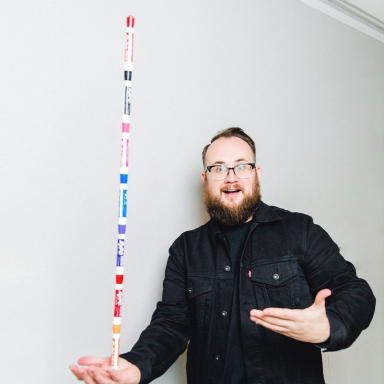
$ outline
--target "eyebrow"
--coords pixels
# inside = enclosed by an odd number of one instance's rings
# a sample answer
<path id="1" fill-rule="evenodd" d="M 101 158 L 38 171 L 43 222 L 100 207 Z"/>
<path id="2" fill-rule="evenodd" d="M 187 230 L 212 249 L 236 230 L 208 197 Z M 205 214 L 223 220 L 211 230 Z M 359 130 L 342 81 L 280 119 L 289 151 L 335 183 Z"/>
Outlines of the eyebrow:
<path id="1" fill-rule="evenodd" d="M 246 159 L 242 158 L 235 160 L 235 163 L 242 162 L 248 162 Z M 220 164 L 225 164 L 225 162 L 221 161 L 217 161 L 212 164 L 222 165 Z"/>

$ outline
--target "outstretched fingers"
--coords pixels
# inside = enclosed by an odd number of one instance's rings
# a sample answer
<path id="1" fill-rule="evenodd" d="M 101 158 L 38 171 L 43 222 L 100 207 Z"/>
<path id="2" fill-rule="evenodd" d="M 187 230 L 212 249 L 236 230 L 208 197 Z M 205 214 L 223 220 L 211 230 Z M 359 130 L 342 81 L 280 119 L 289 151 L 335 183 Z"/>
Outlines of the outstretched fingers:
<path id="1" fill-rule="evenodd" d="M 78 364 L 88 366 L 93 365 L 97 367 L 99 367 L 104 366 L 109 364 L 109 358 L 96 357 L 92 356 L 84 356 L 86 357 L 82 357 L 78 360 Z"/>
<path id="2" fill-rule="evenodd" d="M 115 369 L 111 367 L 108 367 L 106 370 L 106 371 L 109 375 L 114 381 L 114 382 L 121 383 L 123 382 L 124 377 L 121 371 Z"/>
<path id="3" fill-rule="evenodd" d="M 255 321 L 255 319 L 261 319 L 270 323 L 281 325 L 287 325 L 292 322 L 300 320 L 300 311 L 296 310 L 279 308 L 267 308 L 262 311 L 260 310 L 254 309 L 250 311 L 251 320 Z"/>
<path id="4" fill-rule="evenodd" d="M 99 369 L 93 365 L 88 368 L 88 372 L 95 382 L 97 384 L 112 384 L 117 382 L 110 376 L 110 375 L 107 369 Z"/>
<path id="5" fill-rule="evenodd" d="M 96 384 L 113 383 L 113 380 L 105 381 L 110 376 L 106 373 L 106 369 L 110 367 L 110 359 L 108 358 L 96 357 L 90 356 L 81 357 L 78 361 L 79 367 L 75 365 L 72 365 L 69 367 L 78 380 L 83 381 L 87 384 Z"/>
<path id="6" fill-rule="evenodd" d="M 92 377 L 89 374 L 86 368 L 82 367 L 77 367 L 76 365 L 73 365 L 69 366 L 69 368 L 73 373 L 79 381 L 83 381 L 87 384 L 96 384 Z"/>
<path id="7" fill-rule="evenodd" d="M 269 322 L 263 319 L 257 318 L 255 318 L 251 316 L 251 320 L 255 322 L 255 323 L 275 332 L 279 333 L 283 333 L 283 334 L 289 331 L 289 324 L 288 327 L 286 323 L 277 321 L 278 322 Z"/>

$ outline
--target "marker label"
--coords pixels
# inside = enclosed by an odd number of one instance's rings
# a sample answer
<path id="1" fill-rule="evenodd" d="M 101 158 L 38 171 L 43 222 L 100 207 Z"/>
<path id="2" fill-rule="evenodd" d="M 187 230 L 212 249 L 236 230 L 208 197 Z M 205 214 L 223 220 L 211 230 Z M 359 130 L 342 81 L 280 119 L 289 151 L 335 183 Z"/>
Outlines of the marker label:
<path id="1" fill-rule="evenodd" d="M 132 38 L 131 53 L 131 62 L 133 62 L 133 47 L 134 37 L 134 33 L 132 33 Z"/>
<path id="2" fill-rule="evenodd" d="M 120 167 L 124 166 L 123 165 L 123 161 L 124 149 L 124 140 L 122 137 L 121 142 L 121 154 Z"/>
<path id="3" fill-rule="evenodd" d="M 126 167 L 128 167 L 129 163 L 129 139 L 127 139 L 126 142 Z"/>
<path id="4" fill-rule="evenodd" d="M 129 32 L 126 32 L 126 43 L 125 50 L 124 61 L 126 62 L 128 61 L 129 53 L 129 44 L 130 38 L 129 40 L 130 35 L 129 37 Z"/>
<path id="5" fill-rule="evenodd" d="M 119 359 L 119 339 L 112 339 L 112 351 L 110 364 L 111 366 L 115 366 L 117 367 Z"/>
<path id="6" fill-rule="evenodd" d="M 121 290 L 116 290 L 115 293 L 115 301 L 114 316 L 117 317 L 121 317 L 121 313 L 122 299 L 123 291 Z"/>
<path id="7" fill-rule="evenodd" d="M 125 95 L 124 110 L 124 114 L 126 115 L 130 115 L 130 111 L 131 95 L 131 87 L 125 87 Z"/>
<path id="8" fill-rule="evenodd" d="M 120 191 L 119 202 L 119 218 L 126 218 L 127 210 L 126 203 L 127 205 L 127 189 L 124 189 Z"/>
<path id="9" fill-rule="evenodd" d="M 118 240 L 117 257 L 117 266 L 124 266 L 124 257 L 125 245 L 125 241 L 124 239 L 120 239 Z"/>
<path id="10" fill-rule="evenodd" d="M 123 193 L 123 200 L 122 213 L 122 217 L 126 217 L 127 211 L 127 206 L 126 208 L 127 202 L 127 191 L 126 189 L 122 191 Z"/>

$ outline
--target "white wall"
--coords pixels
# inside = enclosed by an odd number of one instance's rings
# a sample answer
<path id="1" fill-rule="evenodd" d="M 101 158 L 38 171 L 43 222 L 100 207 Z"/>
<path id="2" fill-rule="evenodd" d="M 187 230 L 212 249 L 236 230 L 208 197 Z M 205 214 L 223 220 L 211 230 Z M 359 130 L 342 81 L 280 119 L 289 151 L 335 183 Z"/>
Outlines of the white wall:
<path id="1" fill-rule="evenodd" d="M 328 384 L 383 382 L 383 244 L 384 210 L 383 203 L 384 127 L 384 45 L 295 0 L 253 1 L 193 0 L 38 1 L 11 1 L 0 4 L 0 126 L 1 222 L 0 271 L 2 348 L 0 382 L 16 384 L 77 383 L 67 367 L 85 354 L 110 355 L 113 308 L 118 195 L 119 148 L 122 108 L 125 19 L 130 13 L 136 17 L 127 240 L 127 261 L 123 315 L 123 351 L 129 349 L 147 324 L 160 294 L 168 247 L 179 234 L 206 221 L 201 195 L 201 149 L 219 129 L 240 125 L 255 139 L 258 147 L 258 164 L 263 168 L 262 191 L 265 203 L 311 214 L 339 244 L 345 257 L 354 263 L 360 276 L 369 280 L 378 300 L 377 312 L 370 327 L 349 350 L 328 354 L 325 369 Z M 184 383 L 184 357 L 155 383 Z"/>

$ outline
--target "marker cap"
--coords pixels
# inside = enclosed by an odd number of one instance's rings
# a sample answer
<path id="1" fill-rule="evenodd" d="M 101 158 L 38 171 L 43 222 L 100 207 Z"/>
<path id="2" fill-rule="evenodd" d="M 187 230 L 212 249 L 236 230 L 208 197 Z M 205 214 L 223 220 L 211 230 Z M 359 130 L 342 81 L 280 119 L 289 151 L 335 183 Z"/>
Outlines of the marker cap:
<path id="1" fill-rule="evenodd" d="M 131 15 L 127 17 L 127 27 L 131 27 L 134 28 L 134 24 L 135 18 L 134 20 L 133 15 L 132 17 Z"/>

